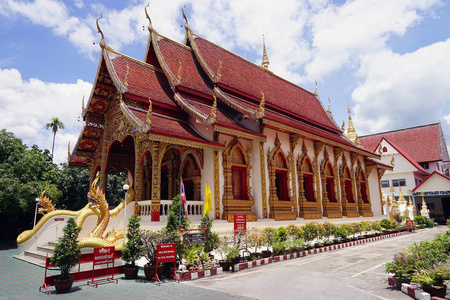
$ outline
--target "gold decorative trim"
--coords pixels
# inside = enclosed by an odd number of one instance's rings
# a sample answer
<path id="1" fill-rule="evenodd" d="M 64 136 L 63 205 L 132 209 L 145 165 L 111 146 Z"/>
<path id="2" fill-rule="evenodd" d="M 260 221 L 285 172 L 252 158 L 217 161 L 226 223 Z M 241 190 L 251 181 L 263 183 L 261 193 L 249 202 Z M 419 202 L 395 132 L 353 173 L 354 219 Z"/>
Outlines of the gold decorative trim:
<path id="1" fill-rule="evenodd" d="M 209 144 L 191 141 L 178 138 L 170 137 L 149 133 L 148 136 L 149 140 L 153 141 L 157 141 L 167 143 L 176 144 L 184 146 L 202 149 L 213 150 L 218 151 L 222 151 L 224 150 L 224 146 L 213 145 Z"/>
<path id="2" fill-rule="evenodd" d="M 292 199 L 294 202 L 294 212 L 297 217 L 298 215 L 299 201 L 297 197 L 297 182 L 296 178 L 297 176 L 296 172 L 295 163 L 294 152 L 297 144 L 300 138 L 300 135 L 296 134 L 289 136 L 290 153 L 289 156 L 290 166 L 292 177 Z"/>
<path id="3" fill-rule="evenodd" d="M 369 152 L 365 152 L 357 148 L 352 148 L 346 145 L 333 141 L 327 139 L 295 128 L 280 123 L 265 119 L 263 119 L 263 123 L 267 125 L 271 125 L 287 131 L 289 131 L 300 134 L 308 138 L 322 142 L 345 149 L 349 150 L 351 152 L 356 152 L 362 155 L 364 155 L 370 157 L 379 159 L 381 157 L 380 156 L 374 153 Z"/>
<path id="4" fill-rule="evenodd" d="M 214 127 L 214 131 L 233 136 L 246 139 L 252 140 L 256 140 L 262 142 L 266 142 L 267 138 L 251 134 L 252 133 L 244 132 L 240 131 L 224 127 L 216 125 Z"/>

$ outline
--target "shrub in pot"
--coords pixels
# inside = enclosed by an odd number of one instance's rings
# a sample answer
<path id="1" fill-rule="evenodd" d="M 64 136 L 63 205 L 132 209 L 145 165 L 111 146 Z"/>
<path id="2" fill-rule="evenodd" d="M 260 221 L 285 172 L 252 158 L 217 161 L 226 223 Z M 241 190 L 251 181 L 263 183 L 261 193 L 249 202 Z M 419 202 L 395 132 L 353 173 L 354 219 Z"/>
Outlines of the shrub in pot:
<path id="1" fill-rule="evenodd" d="M 444 281 L 450 279 L 450 267 L 443 265 L 438 266 L 428 270 L 420 270 L 415 273 L 412 278 L 412 281 L 417 283 L 421 285 L 424 291 L 430 293 L 431 296 L 436 296 L 441 298 L 445 298 L 446 292 L 446 285 L 444 285 Z"/>
<path id="2" fill-rule="evenodd" d="M 126 236 L 126 242 L 122 251 L 122 258 L 126 263 L 124 266 L 124 274 L 126 279 L 132 279 L 136 278 L 139 270 L 139 268 L 135 263 L 141 256 L 142 251 L 143 247 L 143 243 L 141 238 L 140 223 L 141 218 L 134 214 L 129 220 Z"/>
<path id="3" fill-rule="evenodd" d="M 409 283 L 411 280 L 411 276 L 413 275 L 417 268 L 418 256 L 412 253 L 400 252 L 396 254 L 395 253 L 394 258 L 391 262 L 387 262 L 385 265 L 387 274 L 388 273 L 394 274 L 394 281 L 395 285 L 399 288 L 401 287 L 401 283 Z"/>
<path id="4" fill-rule="evenodd" d="M 275 229 L 272 227 L 265 227 L 261 232 L 265 241 L 266 249 L 265 251 L 262 251 L 262 257 L 269 257 L 271 254 L 270 248 L 271 249 L 275 239 Z"/>
<path id="5" fill-rule="evenodd" d="M 53 255 L 50 260 L 51 265 L 55 266 L 61 270 L 61 274 L 58 279 L 55 279 L 55 287 L 58 293 L 68 292 L 73 284 L 73 279 L 69 273 L 72 268 L 76 265 L 79 260 L 79 257 L 81 253 L 80 249 L 78 248 L 77 241 L 80 230 L 81 232 L 81 227 L 77 226 L 73 218 L 69 218 L 63 230 L 63 236 L 55 246 Z"/>

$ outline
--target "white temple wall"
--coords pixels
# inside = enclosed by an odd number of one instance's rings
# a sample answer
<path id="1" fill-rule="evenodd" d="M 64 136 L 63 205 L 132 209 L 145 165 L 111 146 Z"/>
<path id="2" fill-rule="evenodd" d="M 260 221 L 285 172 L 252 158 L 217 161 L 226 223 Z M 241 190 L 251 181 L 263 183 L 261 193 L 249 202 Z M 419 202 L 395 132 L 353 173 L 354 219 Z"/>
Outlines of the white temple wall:
<path id="1" fill-rule="evenodd" d="M 252 194 L 255 200 L 255 203 L 252 210 L 256 213 L 258 219 L 263 219 L 263 201 L 267 201 L 267 199 L 263 199 L 262 195 L 261 180 L 262 179 L 261 172 L 260 153 L 259 146 L 260 142 L 256 140 L 252 140 L 252 145 L 251 159 L 252 171 L 251 183 L 252 187 Z M 264 175 L 266 174 L 266 170 L 264 170 Z M 267 185 L 267 180 L 266 183 Z"/>

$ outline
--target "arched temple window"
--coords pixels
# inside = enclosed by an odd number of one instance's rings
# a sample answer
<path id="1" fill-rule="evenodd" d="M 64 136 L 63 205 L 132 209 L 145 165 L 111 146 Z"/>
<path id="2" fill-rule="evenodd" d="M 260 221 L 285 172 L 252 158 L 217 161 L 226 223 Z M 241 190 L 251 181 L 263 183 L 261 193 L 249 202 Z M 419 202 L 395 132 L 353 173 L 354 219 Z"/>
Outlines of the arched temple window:
<path id="1" fill-rule="evenodd" d="M 325 182 L 327 195 L 329 203 L 330 202 L 337 202 L 335 191 L 334 176 L 333 168 L 332 167 L 331 163 L 328 162 L 325 166 L 324 173 Z"/>

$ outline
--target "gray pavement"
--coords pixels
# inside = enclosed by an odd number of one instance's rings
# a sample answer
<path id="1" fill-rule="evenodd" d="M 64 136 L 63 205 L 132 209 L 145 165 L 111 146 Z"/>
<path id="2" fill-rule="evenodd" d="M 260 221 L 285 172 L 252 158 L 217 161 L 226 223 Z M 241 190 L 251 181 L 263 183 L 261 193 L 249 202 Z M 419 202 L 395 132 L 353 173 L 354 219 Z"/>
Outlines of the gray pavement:
<path id="1" fill-rule="evenodd" d="M 125 280 L 122 274 L 117 276 L 119 283 L 105 283 L 97 288 L 87 285 L 85 281 L 76 283 L 69 294 L 58 295 L 52 286 L 50 295 L 39 292 L 39 286 L 43 284 L 44 268 L 12 258 L 16 253 L 16 249 L 0 250 L 0 299 L 96 299 L 100 298 L 115 299 L 280 299 L 397 299 L 412 299 L 399 291 L 388 287 L 383 264 L 391 259 L 398 250 L 421 240 L 430 240 L 438 233 L 445 232 L 448 227 L 441 226 L 437 228 L 421 230 L 415 233 L 352 247 L 271 264 L 234 273 L 225 273 L 221 275 L 181 283 L 165 282 L 160 286 L 145 280 L 141 270 L 139 280 Z"/>

